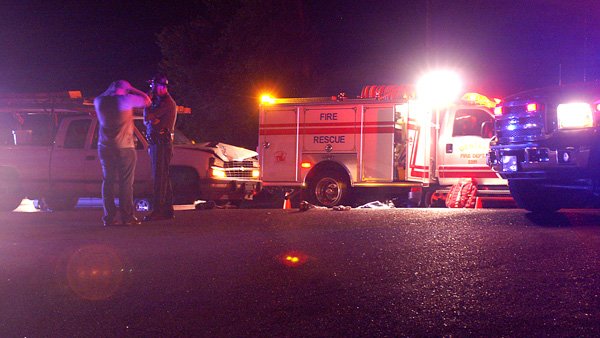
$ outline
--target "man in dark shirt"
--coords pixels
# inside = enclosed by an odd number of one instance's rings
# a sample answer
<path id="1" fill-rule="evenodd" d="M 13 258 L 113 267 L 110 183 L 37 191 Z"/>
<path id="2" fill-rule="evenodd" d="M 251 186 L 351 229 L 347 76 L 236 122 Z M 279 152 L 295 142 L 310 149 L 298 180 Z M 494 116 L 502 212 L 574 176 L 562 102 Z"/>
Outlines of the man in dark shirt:
<path id="1" fill-rule="evenodd" d="M 169 173 L 169 167 L 172 156 L 173 148 L 173 136 L 176 119 L 176 103 L 170 95 L 167 88 L 168 82 L 167 78 L 163 74 L 158 74 L 151 80 L 152 94 L 152 104 L 144 110 L 144 122 L 146 126 L 146 134 L 149 144 L 149 154 L 151 159 L 153 182 L 153 212 L 145 217 L 143 221 L 154 221 L 174 218 L 173 202 L 173 193 Z"/>

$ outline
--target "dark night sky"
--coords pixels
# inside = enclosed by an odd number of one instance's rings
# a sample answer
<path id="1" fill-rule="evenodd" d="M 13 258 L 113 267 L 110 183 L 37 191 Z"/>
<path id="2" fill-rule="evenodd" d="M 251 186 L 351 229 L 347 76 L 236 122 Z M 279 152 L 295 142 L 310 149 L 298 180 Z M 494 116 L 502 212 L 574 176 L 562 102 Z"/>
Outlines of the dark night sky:
<path id="1" fill-rule="evenodd" d="M 426 29 L 427 0 L 403 1 L 306 1 L 306 10 L 313 24 L 317 24 L 323 41 L 321 66 L 332 71 L 331 90 L 343 89 L 354 94 L 364 84 L 410 83 L 425 66 L 453 66 L 461 69 L 468 87 L 497 96 L 528 88 L 558 83 L 560 64 L 564 82 L 600 79 L 600 33 L 596 22 L 600 12 L 600 5 L 593 1 L 530 0 L 526 1 L 491 0 L 487 1 L 429 0 L 430 26 Z M 140 87 L 156 70 L 161 55 L 154 36 L 165 26 L 179 23 L 196 14 L 200 7 L 187 1 L 61 1 L 5 1 L 0 6 L 0 91 L 57 91 L 71 89 L 82 89 L 87 97 L 96 95 L 114 79 L 125 78 Z M 426 40 L 432 48 L 425 53 Z"/>

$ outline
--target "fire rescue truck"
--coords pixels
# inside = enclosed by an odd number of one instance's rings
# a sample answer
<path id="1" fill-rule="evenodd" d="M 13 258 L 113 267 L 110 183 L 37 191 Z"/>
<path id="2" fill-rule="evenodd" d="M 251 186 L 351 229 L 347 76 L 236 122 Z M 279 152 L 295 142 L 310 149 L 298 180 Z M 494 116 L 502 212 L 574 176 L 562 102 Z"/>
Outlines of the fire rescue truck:
<path id="1" fill-rule="evenodd" d="M 92 102 L 84 99 L 79 91 L 56 93 L 18 94 L 0 94 L 0 211 L 7 211 L 15 209 L 24 197 L 41 201 L 48 209 L 57 210 L 74 208 L 80 197 L 97 197 L 101 194 L 102 172 L 97 153 L 98 123 Z M 171 163 L 171 177 L 174 193 L 174 202 L 178 204 L 190 204 L 197 200 L 212 200 L 218 203 L 236 204 L 253 196 L 259 189 L 257 152 L 217 142 L 194 143 L 176 129 L 174 136 L 173 157 Z M 138 210 L 151 209 L 149 197 L 152 193 L 150 158 L 147 154 L 148 145 L 144 137 L 145 128 L 141 116 L 135 116 L 134 138 L 138 162 L 136 166 L 134 187 Z M 178 114 L 191 114 L 191 109 L 178 106 Z"/>
<path id="2" fill-rule="evenodd" d="M 300 98 L 263 98 L 259 113 L 259 142 L 258 149 L 264 190 L 301 190 L 304 198 L 315 204 L 324 206 L 351 205 L 361 193 L 377 191 L 406 202 L 409 196 L 417 196 L 416 205 L 429 206 L 439 197 L 445 196 L 451 186 L 463 179 L 476 179 L 480 193 L 492 195 L 508 195 L 506 181 L 502 179 L 487 166 L 485 160 L 493 130 L 493 107 L 496 103 L 479 94 L 469 93 L 453 103 L 434 109 L 416 98 L 412 86 L 366 86 L 358 98 L 349 98 L 342 94 L 332 97 Z"/>
<path id="3" fill-rule="evenodd" d="M 561 208 L 578 207 L 598 207 L 600 202 L 600 87 L 598 81 L 536 89 L 508 96 L 496 109 L 495 136 L 492 140 L 488 160 L 490 166 L 509 182 L 510 190 L 518 206 L 536 213 L 552 212 Z"/>

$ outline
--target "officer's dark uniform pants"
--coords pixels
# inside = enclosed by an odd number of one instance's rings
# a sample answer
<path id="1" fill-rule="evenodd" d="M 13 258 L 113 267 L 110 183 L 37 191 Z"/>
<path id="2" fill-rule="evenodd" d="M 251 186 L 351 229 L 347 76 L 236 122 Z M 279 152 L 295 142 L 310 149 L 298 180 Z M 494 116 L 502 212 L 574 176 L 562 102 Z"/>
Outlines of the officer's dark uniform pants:
<path id="1" fill-rule="evenodd" d="M 98 151 L 103 173 L 102 195 L 104 211 L 103 221 L 110 222 L 114 221 L 117 213 L 117 208 L 115 204 L 115 197 L 114 188 L 117 183 L 119 187 L 119 209 L 122 221 L 125 222 L 132 220 L 134 216 L 133 197 L 133 188 L 135 168 L 137 159 L 137 155 L 134 148 L 112 148 L 99 146 Z"/>
<path id="2" fill-rule="evenodd" d="M 154 184 L 153 189 L 153 213 L 169 216 L 173 216 L 173 193 L 170 178 L 169 166 L 172 156 L 173 148 L 172 143 L 163 143 L 161 144 L 151 144 L 149 147 L 149 151 L 152 167 L 152 175 Z"/>

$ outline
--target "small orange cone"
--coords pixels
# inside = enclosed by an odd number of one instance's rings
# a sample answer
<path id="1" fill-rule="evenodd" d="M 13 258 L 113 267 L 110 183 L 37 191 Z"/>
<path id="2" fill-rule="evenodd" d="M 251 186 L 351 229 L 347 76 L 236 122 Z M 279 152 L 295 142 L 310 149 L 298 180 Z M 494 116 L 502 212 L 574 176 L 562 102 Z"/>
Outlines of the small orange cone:
<path id="1" fill-rule="evenodd" d="M 482 202 L 481 198 L 477 197 L 476 198 L 476 202 L 475 209 L 479 209 L 483 208 L 482 203 Z"/>
<path id="2" fill-rule="evenodd" d="M 283 204 L 283 209 L 291 209 L 291 202 L 289 197 L 290 193 L 286 191 Z"/>

